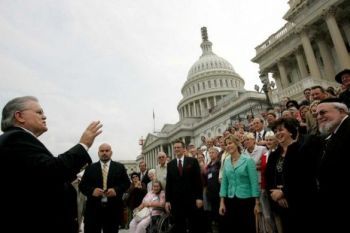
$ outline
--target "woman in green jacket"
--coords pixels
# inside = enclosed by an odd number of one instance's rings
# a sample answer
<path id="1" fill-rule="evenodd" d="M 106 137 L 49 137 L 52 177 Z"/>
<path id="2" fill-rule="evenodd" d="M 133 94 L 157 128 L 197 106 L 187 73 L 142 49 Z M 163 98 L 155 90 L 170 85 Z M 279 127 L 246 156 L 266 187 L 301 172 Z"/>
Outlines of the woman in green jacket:
<path id="1" fill-rule="evenodd" d="M 222 181 L 220 191 L 220 198 L 221 196 L 219 213 L 224 216 L 224 224 L 223 228 L 225 232 L 256 233 L 255 218 L 255 213 L 259 212 L 259 196 L 260 194 L 258 180 L 258 176 L 255 163 L 249 156 L 241 154 L 241 146 L 237 138 L 232 135 L 225 139 L 226 146 L 226 150 L 230 155 L 225 160 Z"/>

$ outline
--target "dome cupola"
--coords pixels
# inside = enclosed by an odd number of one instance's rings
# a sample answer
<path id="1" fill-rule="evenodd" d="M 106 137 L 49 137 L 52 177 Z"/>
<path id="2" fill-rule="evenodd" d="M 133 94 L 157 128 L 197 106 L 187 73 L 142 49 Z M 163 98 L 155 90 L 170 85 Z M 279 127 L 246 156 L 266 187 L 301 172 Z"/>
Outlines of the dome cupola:
<path id="1" fill-rule="evenodd" d="M 198 60 L 193 64 L 188 73 L 187 79 L 183 86 L 182 90 L 181 90 L 183 97 L 178 106 L 178 111 L 181 119 L 186 118 L 198 118 L 203 117 L 209 114 L 211 110 L 215 107 L 217 103 L 227 95 L 232 94 L 238 97 L 238 93 L 244 91 L 244 81 L 235 71 L 230 63 L 223 58 L 216 55 L 212 50 L 212 42 L 209 41 L 206 27 L 202 27 L 201 32 L 202 42 L 200 46 L 202 50 L 202 54 Z"/>

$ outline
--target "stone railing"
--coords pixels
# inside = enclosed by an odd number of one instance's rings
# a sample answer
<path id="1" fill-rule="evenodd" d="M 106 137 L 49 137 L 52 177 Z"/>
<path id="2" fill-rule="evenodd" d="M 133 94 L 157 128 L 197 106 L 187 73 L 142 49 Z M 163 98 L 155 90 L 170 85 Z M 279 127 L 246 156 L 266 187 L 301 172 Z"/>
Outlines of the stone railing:
<path id="1" fill-rule="evenodd" d="M 289 97 L 293 99 L 302 93 L 304 89 L 309 88 L 313 86 L 319 85 L 325 88 L 329 87 L 330 86 L 337 87 L 340 85 L 335 82 L 333 82 L 326 80 L 318 79 L 310 77 L 307 77 L 281 90 L 274 89 L 272 92 L 271 98 L 273 103 L 278 103 L 280 102 L 282 97 Z"/>
<path id="2" fill-rule="evenodd" d="M 261 44 L 255 48 L 256 52 L 256 56 L 263 51 L 279 40 L 286 35 L 294 28 L 295 24 L 290 22 L 289 22 L 285 24 L 285 26 L 280 29 L 275 33 L 273 34 L 266 40 Z"/>

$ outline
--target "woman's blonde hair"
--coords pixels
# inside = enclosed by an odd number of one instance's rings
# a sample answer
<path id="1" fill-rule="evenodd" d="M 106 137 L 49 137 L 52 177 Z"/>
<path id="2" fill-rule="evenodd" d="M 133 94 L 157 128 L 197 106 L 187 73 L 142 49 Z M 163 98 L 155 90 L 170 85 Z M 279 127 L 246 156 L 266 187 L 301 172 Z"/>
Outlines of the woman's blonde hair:
<path id="1" fill-rule="evenodd" d="M 242 146 L 238 138 L 235 136 L 231 134 L 229 135 L 225 138 L 225 144 L 227 147 L 227 141 L 229 141 L 233 142 L 236 146 L 239 153 L 241 153 L 242 149 Z"/>

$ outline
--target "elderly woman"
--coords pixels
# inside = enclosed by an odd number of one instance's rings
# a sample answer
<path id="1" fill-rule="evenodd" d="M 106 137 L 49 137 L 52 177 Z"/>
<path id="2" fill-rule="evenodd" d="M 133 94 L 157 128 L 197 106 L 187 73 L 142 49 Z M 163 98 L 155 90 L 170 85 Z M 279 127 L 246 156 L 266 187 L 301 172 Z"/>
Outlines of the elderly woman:
<path id="1" fill-rule="evenodd" d="M 261 160 L 260 168 L 261 176 L 261 181 L 260 185 L 261 189 L 261 194 L 260 199 L 262 214 L 263 218 L 260 220 L 264 221 L 265 231 L 266 232 L 273 233 L 277 232 L 277 230 L 274 216 L 273 216 L 268 198 L 269 192 L 270 191 L 266 190 L 266 185 L 265 174 L 268 158 L 271 152 L 275 151 L 278 145 L 278 142 L 273 131 L 268 131 L 265 135 L 266 146 L 268 150 L 267 152 L 262 155 Z"/>
<path id="2" fill-rule="evenodd" d="M 147 187 L 147 192 L 153 191 L 152 190 L 152 185 L 153 181 L 157 180 L 156 174 L 156 170 L 154 169 L 150 169 L 148 172 L 148 176 L 150 180 L 150 182 L 148 182 Z"/>
<path id="3" fill-rule="evenodd" d="M 259 212 L 259 197 L 260 193 L 259 191 L 258 176 L 255 163 L 253 159 L 246 155 L 241 154 L 241 148 L 240 143 L 237 138 L 231 137 L 226 139 L 226 149 L 229 155 L 225 160 L 222 181 L 220 191 L 220 204 L 219 213 L 224 216 L 224 227 L 223 232 L 231 232 L 233 231 L 243 233 L 256 233 L 255 220 L 255 213 Z"/>
<path id="4" fill-rule="evenodd" d="M 146 207 L 151 209 L 151 214 L 140 221 L 138 222 L 134 217 L 130 223 L 130 227 L 129 229 L 130 233 L 146 233 L 146 228 L 150 225 L 151 221 L 156 223 L 156 219 L 160 217 L 160 216 L 163 212 L 163 209 L 165 205 L 165 194 L 162 190 L 161 182 L 156 180 L 152 182 L 152 191 L 148 192 L 144 198 L 142 202 L 137 208 L 139 210 Z"/>
<path id="5" fill-rule="evenodd" d="M 130 222 L 132 216 L 131 215 L 135 208 L 140 205 L 143 199 L 147 192 L 147 190 L 144 184 L 140 182 L 140 177 L 139 173 L 135 172 L 134 172 L 130 174 L 130 175 L 132 183 L 127 191 L 127 196 L 125 201 L 128 208 L 128 222 Z"/>
<path id="6" fill-rule="evenodd" d="M 218 157 L 219 152 L 217 148 L 213 147 L 209 149 L 210 162 L 207 166 L 207 168 L 205 172 L 206 187 L 205 194 L 210 207 L 209 223 L 213 222 L 214 225 L 218 226 L 220 217 L 218 212 L 219 208 L 220 198 L 219 193 L 220 189 L 219 176 L 219 172 L 221 164 L 221 162 L 219 156 Z M 209 224 L 208 229 L 210 228 L 214 228 L 215 227 L 211 224 Z M 214 229 L 211 229 L 212 230 L 208 232 L 214 232 Z"/>

